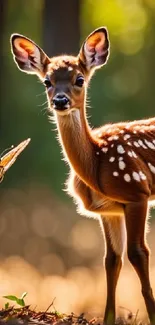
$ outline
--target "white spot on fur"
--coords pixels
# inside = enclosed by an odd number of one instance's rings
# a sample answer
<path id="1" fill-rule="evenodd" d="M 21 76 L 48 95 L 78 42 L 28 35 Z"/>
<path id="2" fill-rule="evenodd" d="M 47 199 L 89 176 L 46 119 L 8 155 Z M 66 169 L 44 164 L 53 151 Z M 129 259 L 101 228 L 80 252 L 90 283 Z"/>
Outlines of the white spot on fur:
<path id="1" fill-rule="evenodd" d="M 68 68 L 68 71 L 73 71 L 73 69 L 70 65 Z"/>
<path id="2" fill-rule="evenodd" d="M 140 147 L 139 143 L 135 141 L 133 143 L 135 147 L 138 147 L 136 148 Z"/>
<path id="3" fill-rule="evenodd" d="M 105 147 L 101 149 L 103 150 L 102 151 L 105 153 L 109 150 L 107 149 L 109 148 Z"/>
<path id="4" fill-rule="evenodd" d="M 101 153 L 97 152 L 96 151 L 96 155 L 99 155 Z"/>
<path id="5" fill-rule="evenodd" d="M 128 145 L 131 146 L 132 146 L 131 142 L 127 142 Z"/>
<path id="6" fill-rule="evenodd" d="M 127 182 L 130 182 L 131 180 L 131 178 L 129 174 L 125 174 L 124 176 L 124 180 Z"/>
<path id="7" fill-rule="evenodd" d="M 121 161 L 123 160 L 123 157 L 119 157 L 118 160 Z"/>
<path id="8" fill-rule="evenodd" d="M 151 149 L 155 150 L 155 147 L 153 143 L 145 139 L 144 140 L 145 144 Z"/>
<path id="9" fill-rule="evenodd" d="M 128 151 L 127 154 L 131 157 L 133 157 L 132 151 Z"/>
<path id="10" fill-rule="evenodd" d="M 108 141 L 117 140 L 120 138 L 116 135 L 108 137 Z"/>
<path id="11" fill-rule="evenodd" d="M 132 150 L 130 151 L 128 151 L 127 154 L 131 157 L 137 158 L 137 154 Z"/>
<path id="12" fill-rule="evenodd" d="M 119 168 L 120 170 L 124 170 L 126 166 L 127 165 L 123 162 L 125 161 L 119 161 Z"/>
<path id="13" fill-rule="evenodd" d="M 147 148 L 143 142 L 142 140 L 138 140 L 139 145 L 143 147 L 144 149 L 148 149 Z"/>
<path id="14" fill-rule="evenodd" d="M 128 140 L 130 137 L 130 135 L 129 134 L 125 134 L 124 136 L 124 140 Z"/>
<path id="15" fill-rule="evenodd" d="M 146 176 L 141 170 L 139 173 L 140 177 L 142 180 L 146 180 Z"/>
<path id="16" fill-rule="evenodd" d="M 143 144 L 142 140 L 139 140 L 137 141 L 140 146 L 143 146 Z"/>
<path id="17" fill-rule="evenodd" d="M 116 171 L 114 171 L 113 174 L 113 176 L 118 177 L 119 175 L 120 174 Z"/>
<path id="18" fill-rule="evenodd" d="M 117 152 L 121 154 L 125 153 L 125 151 L 122 145 L 118 145 L 117 148 Z"/>
<path id="19" fill-rule="evenodd" d="M 115 157 L 110 157 L 109 162 L 114 162 L 115 161 Z"/>
<path id="20" fill-rule="evenodd" d="M 138 132 L 135 130 L 132 132 L 135 134 Z"/>
<path id="21" fill-rule="evenodd" d="M 151 172 L 155 174 L 155 166 L 154 166 L 150 163 L 148 163 L 149 168 L 151 171 Z"/>
<path id="22" fill-rule="evenodd" d="M 132 156 L 135 158 L 137 158 L 137 154 L 132 150 Z"/>
<path id="23" fill-rule="evenodd" d="M 111 148 L 115 147 L 114 146 L 114 144 L 111 144 Z"/>
<path id="24" fill-rule="evenodd" d="M 137 181 L 138 182 L 140 182 L 140 176 L 138 172 L 133 172 L 132 175 L 133 175 L 133 179 Z"/>
<path id="25" fill-rule="evenodd" d="M 120 134 L 124 134 L 124 132 L 126 131 L 122 130 L 121 129 Z"/>

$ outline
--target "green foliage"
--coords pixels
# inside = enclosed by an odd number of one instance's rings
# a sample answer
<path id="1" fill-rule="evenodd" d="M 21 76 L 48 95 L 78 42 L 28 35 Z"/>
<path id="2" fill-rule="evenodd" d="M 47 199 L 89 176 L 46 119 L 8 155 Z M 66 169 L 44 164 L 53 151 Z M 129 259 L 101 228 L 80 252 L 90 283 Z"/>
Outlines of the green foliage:
<path id="1" fill-rule="evenodd" d="M 4 296 L 2 297 L 12 301 L 15 301 L 19 306 L 24 307 L 25 305 L 24 297 L 25 298 L 27 294 L 27 292 L 24 292 L 20 298 L 16 297 L 18 296 L 10 295 Z M 5 309 L 7 309 L 9 307 L 9 303 L 7 302 L 5 305 Z"/>
<path id="2" fill-rule="evenodd" d="M 8 302 L 6 303 L 5 304 L 5 310 L 9 308 L 9 302 Z"/>

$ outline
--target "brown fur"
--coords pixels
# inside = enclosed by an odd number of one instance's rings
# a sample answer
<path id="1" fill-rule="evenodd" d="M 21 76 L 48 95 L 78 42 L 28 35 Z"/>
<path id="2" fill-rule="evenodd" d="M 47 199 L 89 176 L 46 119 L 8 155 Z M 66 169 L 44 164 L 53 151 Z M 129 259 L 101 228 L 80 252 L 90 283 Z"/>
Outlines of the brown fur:
<path id="1" fill-rule="evenodd" d="M 155 304 L 149 279 L 149 253 L 145 239 L 148 205 L 155 197 L 155 118 L 132 122 L 109 124 L 95 130 L 91 129 L 87 121 L 85 107 L 88 83 L 95 70 L 105 64 L 109 55 L 109 42 L 107 30 L 103 27 L 90 34 L 84 43 L 77 57 L 69 56 L 60 56 L 49 59 L 46 55 L 35 43 L 21 35 L 13 34 L 11 41 L 13 55 L 18 67 L 28 73 L 36 73 L 43 82 L 48 78 L 49 87 L 46 91 L 50 109 L 54 114 L 57 126 L 59 139 L 65 157 L 70 167 L 70 176 L 67 182 L 67 190 L 76 202 L 81 213 L 98 218 L 104 229 L 107 248 L 105 261 L 107 280 L 107 300 L 104 321 L 106 325 L 113 324 L 115 319 L 115 291 L 122 263 L 122 257 L 126 240 L 127 231 L 127 242 L 128 256 L 139 277 L 146 306 L 151 323 L 155 325 Z M 54 98 L 59 94 L 64 94 L 70 103 L 67 108 L 59 111 L 54 106 Z M 80 87 L 75 84 L 79 74 L 84 80 L 84 84 Z"/>

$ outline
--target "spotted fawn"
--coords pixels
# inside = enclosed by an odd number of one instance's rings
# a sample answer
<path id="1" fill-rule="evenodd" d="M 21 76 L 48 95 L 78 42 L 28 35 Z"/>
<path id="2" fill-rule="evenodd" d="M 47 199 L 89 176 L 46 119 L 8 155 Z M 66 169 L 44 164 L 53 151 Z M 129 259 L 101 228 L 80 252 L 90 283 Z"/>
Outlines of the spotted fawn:
<path id="1" fill-rule="evenodd" d="M 36 74 L 45 86 L 50 110 L 53 114 L 56 122 L 59 140 L 70 169 L 70 174 L 67 184 L 68 193 L 72 196 L 77 204 L 78 211 L 84 215 L 95 217 L 100 223 L 103 230 L 106 243 L 105 265 L 107 282 L 107 298 L 103 324 L 110 325 L 115 323 L 115 291 L 122 264 L 124 249 L 127 243 L 128 257 L 139 277 L 147 311 L 151 323 L 155 325 L 155 303 L 149 279 L 149 251 L 146 241 L 146 231 L 148 208 L 155 198 L 155 118 L 131 122 L 127 122 L 105 125 L 96 129 L 91 128 L 86 117 L 86 100 L 88 84 L 95 70 L 103 66 L 108 60 L 110 49 L 108 31 L 104 26 L 92 32 L 85 40 L 77 56 L 64 55 L 49 58 L 39 46 L 29 39 L 19 34 L 13 34 L 11 38 L 11 46 L 14 59 L 19 69 L 29 74 Z"/>

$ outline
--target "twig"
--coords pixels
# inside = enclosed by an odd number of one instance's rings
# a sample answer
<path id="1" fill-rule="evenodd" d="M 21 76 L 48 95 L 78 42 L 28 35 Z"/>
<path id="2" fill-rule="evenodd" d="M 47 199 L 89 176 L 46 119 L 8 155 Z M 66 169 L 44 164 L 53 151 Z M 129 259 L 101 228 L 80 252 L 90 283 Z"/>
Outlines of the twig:
<path id="1" fill-rule="evenodd" d="M 54 304 L 55 299 L 56 301 L 56 297 L 55 297 L 52 302 L 47 308 L 44 313 L 48 313 L 47 312 L 53 305 L 54 310 L 55 309 Z"/>

